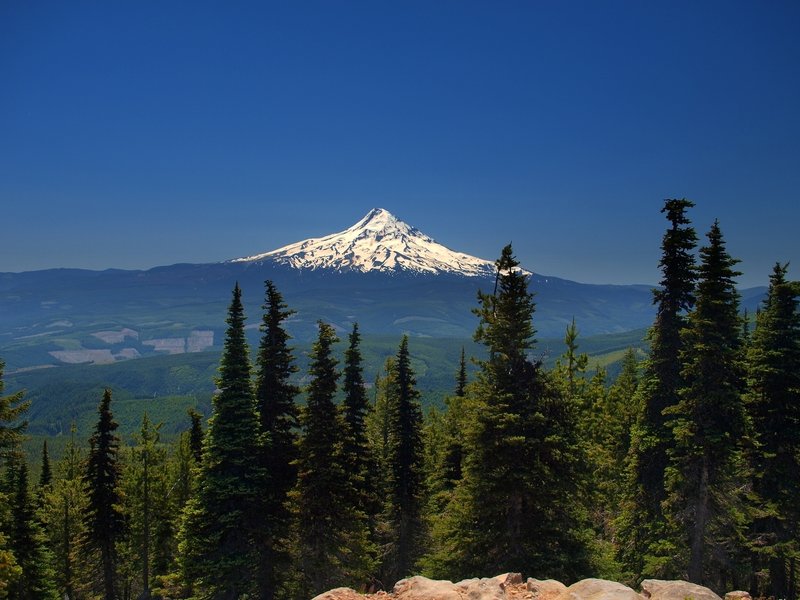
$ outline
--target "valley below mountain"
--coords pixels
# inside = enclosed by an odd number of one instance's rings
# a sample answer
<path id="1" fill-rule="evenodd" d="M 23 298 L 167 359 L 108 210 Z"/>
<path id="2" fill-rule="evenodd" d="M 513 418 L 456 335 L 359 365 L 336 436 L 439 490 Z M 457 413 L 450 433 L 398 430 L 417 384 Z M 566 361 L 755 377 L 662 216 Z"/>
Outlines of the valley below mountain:
<path id="1" fill-rule="evenodd" d="M 382 209 L 375 209 L 345 231 L 243 258 L 208 264 L 178 264 L 143 270 L 104 270 L 57 269 L 17 273 L 0 273 L 0 356 L 5 362 L 10 389 L 27 389 L 34 403 L 31 432 L 62 433 L 72 417 L 91 413 L 104 384 L 121 392 L 119 400 L 176 397 L 178 405 L 209 402 L 224 331 L 226 309 L 234 283 L 241 285 L 248 321 L 247 332 L 251 348 L 257 347 L 265 280 L 273 281 L 295 313 L 285 324 L 303 356 L 321 320 L 331 324 L 341 337 L 357 322 L 367 341 L 367 373 L 377 373 L 403 333 L 411 336 L 419 381 L 430 403 L 437 404 L 450 389 L 460 347 L 479 353 L 480 349 L 470 341 L 477 324 L 478 292 L 491 293 L 495 284 L 494 262 L 450 250 Z M 562 352 L 565 328 L 575 319 L 581 337 L 579 343 L 602 365 L 614 364 L 627 346 L 644 347 L 645 328 L 653 322 L 652 288 L 646 285 L 591 285 L 539 274 L 527 267 L 536 306 L 534 321 L 540 343 L 534 351 L 550 362 Z M 743 291 L 743 306 L 753 310 L 763 295 L 763 287 Z M 71 398 L 57 410 L 53 398 L 65 396 Z"/>

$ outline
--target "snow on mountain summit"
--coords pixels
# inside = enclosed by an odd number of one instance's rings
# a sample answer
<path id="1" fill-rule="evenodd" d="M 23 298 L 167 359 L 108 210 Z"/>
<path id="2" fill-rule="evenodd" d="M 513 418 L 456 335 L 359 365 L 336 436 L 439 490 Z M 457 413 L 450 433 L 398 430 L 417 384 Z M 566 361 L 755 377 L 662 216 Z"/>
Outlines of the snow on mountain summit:
<path id="1" fill-rule="evenodd" d="M 269 260 L 297 268 L 316 269 L 320 268 L 341 271 L 369 271 L 392 272 L 399 270 L 423 273 L 454 273 L 469 276 L 493 275 L 495 267 L 492 262 L 448 249 L 420 231 L 400 220 L 385 209 L 375 208 L 355 224 L 342 232 L 298 242 L 258 255 L 236 259 L 231 262 L 256 262 Z"/>

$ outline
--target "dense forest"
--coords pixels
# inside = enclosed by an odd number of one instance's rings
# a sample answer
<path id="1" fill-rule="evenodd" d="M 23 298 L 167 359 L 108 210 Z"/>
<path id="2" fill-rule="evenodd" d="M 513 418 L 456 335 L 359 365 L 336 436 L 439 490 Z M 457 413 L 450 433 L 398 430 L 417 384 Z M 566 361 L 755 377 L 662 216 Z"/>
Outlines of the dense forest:
<path id="1" fill-rule="evenodd" d="M 487 350 L 470 378 L 466 352 L 453 370 L 453 388 L 443 407 L 424 414 L 411 363 L 414 341 L 404 336 L 374 386 L 364 382 L 358 325 L 341 341 L 332 327 L 320 321 L 303 390 L 295 385 L 295 355 L 284 325 L 293 312 L 273 283 L 266 281 L 260 343 L 253 364 L 245 336 L 245 317 L 239 285 L 233 290 L 210 420 L 190 410 L 184 432 L 174 444 L 160 440 L 160 426 L 143 414 L 134 445 L 120 444 L 110 390 L 99 401 L 95 428 L 87 447 L 73 436 L 60 459 L 51 463 L 46 443 L 34 482 L 23 448 L 27 402 L 22 392 L 4 396 L 0 371 L 0 599 L 244 598 L 306 600 L 329 588 L 382 589 L 413 573 L 454 580 L 511 571 L 570 582 L 590 575 L 634 584 L 646 577 L 687 579 L 718 591 L 749 589 L 754 596 L 796 599 L 800 545 L 800 285 L 787 279 L 788 265 L 776 263 L 765 302 L 756 315 L 742 314 L 735 284 L 737 260 L 728 253 L 719 224 L 713 223 L 702 248 L 688 215 L 690 200 L 666 200 L 660 286 L 653 292 L 657 315 L 648 335 L 650 354 L 640 363 L 630 350 L 613 382 L 602 369 L 589 373 L 575 321 L 565 331 L 566 352 L 548 369 L 536 349 L 535 300 L 509 245 L 501 251 L 494 292 L 477 296 L 475 340 Z M 346 347 L 340 364 L 335 349 L 341 342 Z"/>

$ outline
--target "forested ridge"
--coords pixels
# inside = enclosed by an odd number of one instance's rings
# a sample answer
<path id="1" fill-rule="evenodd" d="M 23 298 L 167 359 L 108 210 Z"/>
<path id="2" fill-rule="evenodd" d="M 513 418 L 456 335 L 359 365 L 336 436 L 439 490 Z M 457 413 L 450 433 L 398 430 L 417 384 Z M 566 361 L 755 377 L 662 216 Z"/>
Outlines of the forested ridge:
<path id="1" fill-rule="evenodd" d="M 37 481 L 31 481 L 23 445 L 28 405 L 23 392 L 4 395 L 0 367 L 0 599 L 183 598 L 306 600 L 332 587 L 379 590 L 412 573 L 454 580 L 511 571 L 565 581 L 597 576 L 634 585 L 646 578 L 685 579 L 717 590 L 749 589 L 753 596 L 796 599 L 800 529 L 800 285 L 788 279 L 788 264 L 775 264 L 766 300 L 755 316 L 740 312 L 736 264 L 715 221 L 701 243 L 689 217 L 690 200 L 666 200 L 660 286 L 653 293 L 658 314 L 648 334 L 650 352 L 642 362 L 631 349 L 613 382 L 602 369 L 589 372 L 575 321 L 565 329 L 566 352 L 548 369 L 536 347 L 535 299 L 509 245 L 501 251 L 493 293 L 478 294 L 475 340 L 486 349 L 473 378 L 468 376 L 466 353 L 453 368 L 453 389 L 443 408 L 424 413 L 411 362 L 415 340 L 403 337 L 372 388 L 364 381 L 358 324 L 341 340 L 331 325 L 319 321 L 303 390 L 295 385 L 295 355 L 284 325 L 294 312 L 272 282 L 266 281 L 259 348 L 251 364 L 241 288 L 233 290 L 210 420 L 190 410 L 185 431 L 173 444 L 160 440 L 160 426 L 144 414 L 133 446 L 120 445 L 111 391 L 103 393 L 88 448 L 72 437 L 60 459 L 52 464 L 45 444 Z M 334 348 L 346 347 L 341 364 Z"/>

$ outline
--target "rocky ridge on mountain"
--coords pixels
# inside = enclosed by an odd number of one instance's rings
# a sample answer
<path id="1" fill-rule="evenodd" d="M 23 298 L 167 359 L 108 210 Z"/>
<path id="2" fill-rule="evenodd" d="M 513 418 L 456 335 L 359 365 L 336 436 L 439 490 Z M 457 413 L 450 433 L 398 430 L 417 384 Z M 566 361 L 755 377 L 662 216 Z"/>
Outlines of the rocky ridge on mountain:
<path id="1" fill-rule="evenodd" d="M 620 583 L 595 578 L 585 579 L 568 586 L 556 580 L 541 580 L 530 578 L 525 581 L 520 573 L 508 573 L 489 578 L 469 579 L 455 583 L 416 576 L 398 581 L 390 592 L 380 591 L 369 594 L 362 594 L 349 588 L 337 588 L 318 595 L 312 600 L 688 600 L 723 600 L 711 590 L 700 585 L 678 580 L 671 581 L 650 579 L 642 581 L 640 593 Z M 742 590 L 726 593 L 724 600 L 752 600 L 750 594 Z"/>

